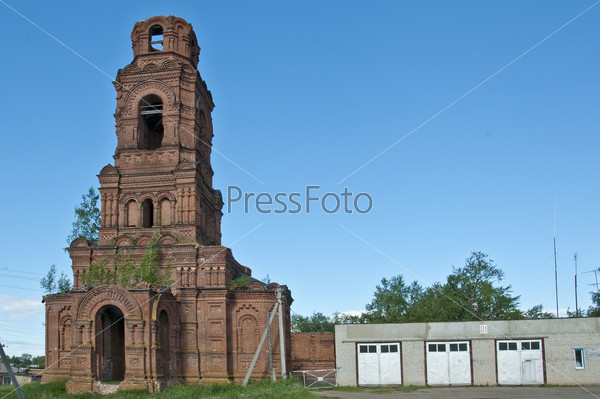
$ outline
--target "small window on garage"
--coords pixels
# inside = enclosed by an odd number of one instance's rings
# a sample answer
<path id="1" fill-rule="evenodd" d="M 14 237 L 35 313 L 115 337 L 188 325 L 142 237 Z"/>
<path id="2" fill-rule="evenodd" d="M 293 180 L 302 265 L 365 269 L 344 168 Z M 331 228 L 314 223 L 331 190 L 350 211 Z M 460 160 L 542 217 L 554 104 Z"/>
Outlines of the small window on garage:
<path id="1" fill-rule="evenodd" d="M 381 353 L 388 353 L 389 351 L 389 346 L 387 345 L 383 345 L 379 348 L 381 348 Z"/>
<path id="2" fill-rule="evenodd" d="M 531 348 L 531 343 L 529 342 L 522 342 L 521 345 L 521 349 L 524 350 L 530 350 Z"/>
<path id="3" fill-rule="evenodd" d="M 540 342 L 538 341 L 532 341 L 531 344 L 531 350 L 539 350 L 540 348 Z"/>
<path id="4" fill-rule="evenodd" d="M 446 352 L 446 344 L 438 344 L 438 352 Z"/>
<path id="5" fill-rule="evenodd" d="M 504 351 L 508 350 L 508 343 L 504 342 L 500 342 L 498 348 L 500 351 Z"/>
<path id="6" fill-rule="evenodd" d="M 437 352 L 437 345 L 435 344 L 429 344 L 428 347 L 428 351 L 431 352 Z"/>
<path id="7" fill-rule="evenodd" d="M 368 346 L 366 345 L 360 345 L 359 348 L 359 352 L 362 353 L 368 353 Z"/>
<path id="8" fill-rule="evenodd" d="M 517 343 L 515 342 L 512 342 L 508 343 L 508 349 L 512 351 L 516 351 L 517 349 Z"/>
<path id="9" fill-rule="evenodd" d="M 390 345 L 389 347 L 390 353 L 398 353 L 398 345 Z"/>
<path id="10" fill-rule="evenodd" d="M 457 352 L 458 350 L 458 344 L 450 344 L 450 351 L 453 352 Z"/>
<path id="11" fill-rule="evenodd" d="M 464 351 L 468 351 L 468 347 L 467 343 L 460 343 L 459 346 L 459 351 L 463 352 Z"/>
<path id="12" fill-rule="evenodd" d="M 375 345 L 369 345 L 368 350 L 369 348 L 369 353 L 377 353 L 377 346 Z"/>
<path id="13" fill-rule="evenodd" d="M 575 354 L 575 363 L 576 369 L 585 369 L 585 367 L 584 348 L 574 348 Z"/>

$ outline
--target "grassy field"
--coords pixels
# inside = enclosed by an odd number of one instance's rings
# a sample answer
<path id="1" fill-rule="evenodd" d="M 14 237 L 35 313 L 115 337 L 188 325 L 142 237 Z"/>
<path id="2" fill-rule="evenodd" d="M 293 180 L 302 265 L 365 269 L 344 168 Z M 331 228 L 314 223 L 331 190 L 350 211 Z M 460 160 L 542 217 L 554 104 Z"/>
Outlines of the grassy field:
<path id="1" fill-rule="evenodd" d="M 71 395 L 66 393 L 64 382 L 47 383 L 47 384 L 34 383 L 23 385 L 22 389 L 26 399 L 46 399 L 65 398 L 76 399 L 99 398 L 118 398 L 131 399 L 135 398 L 164 399 L 194 398 L 198 397 L 214 399 L 223 399 L 244 398 L 248 399 L 261 398 L 284 398 L 295 399 L 316 398 L 317 396 L 312 394 L 299 383 L 293 379 L 274 383 L 266 381 L 251 383 L 245 388 L 240 385 L 227 383 L 206 385 L 179 385 L 163 392 L 150 394 L 144 391 L 133 391 L 119 392 L 111 395 L 89 394 L 83 394 Z M 0 386 L 0 399 L 19 399 L 12 386 Z"/>

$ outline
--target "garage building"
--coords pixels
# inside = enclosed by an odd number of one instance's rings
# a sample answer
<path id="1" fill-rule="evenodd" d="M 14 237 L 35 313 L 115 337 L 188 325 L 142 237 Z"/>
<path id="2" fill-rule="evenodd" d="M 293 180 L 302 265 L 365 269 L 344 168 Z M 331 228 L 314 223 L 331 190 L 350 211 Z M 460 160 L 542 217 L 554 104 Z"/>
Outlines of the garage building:
<path id="1" fill-rule="evenodd" d="M 414 385 L 534 385 L 551 384 L 574 385 L 597 384 L 600 376 L 600 318 L 572 318 L 528 320 L 385 324 L 357 325 L 337 325 L 335 330 L 336 365 L 338 372 L 338 383 L 343 386 Z"/>

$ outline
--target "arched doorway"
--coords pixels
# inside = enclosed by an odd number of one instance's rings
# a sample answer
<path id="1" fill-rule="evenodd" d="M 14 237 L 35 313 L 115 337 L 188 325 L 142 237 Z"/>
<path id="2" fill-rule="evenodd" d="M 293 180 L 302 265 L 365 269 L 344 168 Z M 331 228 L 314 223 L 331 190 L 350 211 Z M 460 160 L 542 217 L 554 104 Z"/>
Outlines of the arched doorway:
<path id="1" fill-rule="evenodd" d="M 96 343 L 97 365 L 97 378 L 101 381 L 123 381 L 125 372 L 125 350 L 124 327 L 124 317 L 122 312 L 117 306 L 105 306 L 98 311 L 96 317 Z"/>
<path id="2" fill-rule="evenodd" d="M 159 329 L 161 354 L 160 371 L 162 372 L 163 378 L 168 379 L 170 376 L 170 364 L 169 360 L 170 354 L 170 345 L 169 322 L 167 314 L 165 310 L 161 310 L 159 317 Z"/>

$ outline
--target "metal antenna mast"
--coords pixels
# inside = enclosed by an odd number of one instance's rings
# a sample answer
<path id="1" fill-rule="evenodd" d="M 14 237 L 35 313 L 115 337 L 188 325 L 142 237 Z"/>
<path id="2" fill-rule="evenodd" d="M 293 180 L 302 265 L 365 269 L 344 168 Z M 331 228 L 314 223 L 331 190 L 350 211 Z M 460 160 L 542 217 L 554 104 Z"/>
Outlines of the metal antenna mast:
<path id="1" fill-rule="evenodd" d="M 559 315 L 559 305 L 558 292 L 557 273 L 557 265 L 556 246 L 556 237 L 554 237 L 554 255 L 555 275 L 555 286 L 556 306 L 556 316 L 558 319 Z"/>
<path id="2" fill-rule="evenodd" d="M 577 253 L 574 254 L 575 270 L 575 275 L 574 279 L 575 285 L 575 296 L 576 312 L 576 316 L 579 317 L 580 316 L 579 312 L 578 303 L 578 292 L 577 273 Z"/>
<path id="3" fill-rule="evenodd" d="M 558 319 L 559 315 L 559 308 L 558 289 L 557 268 L 556 242 L 556 215 L 557 199 L 555 196 L 554 224 L 554 254 L 555 276 L 555 285 L 556 307 L 556 316 Z"/>

